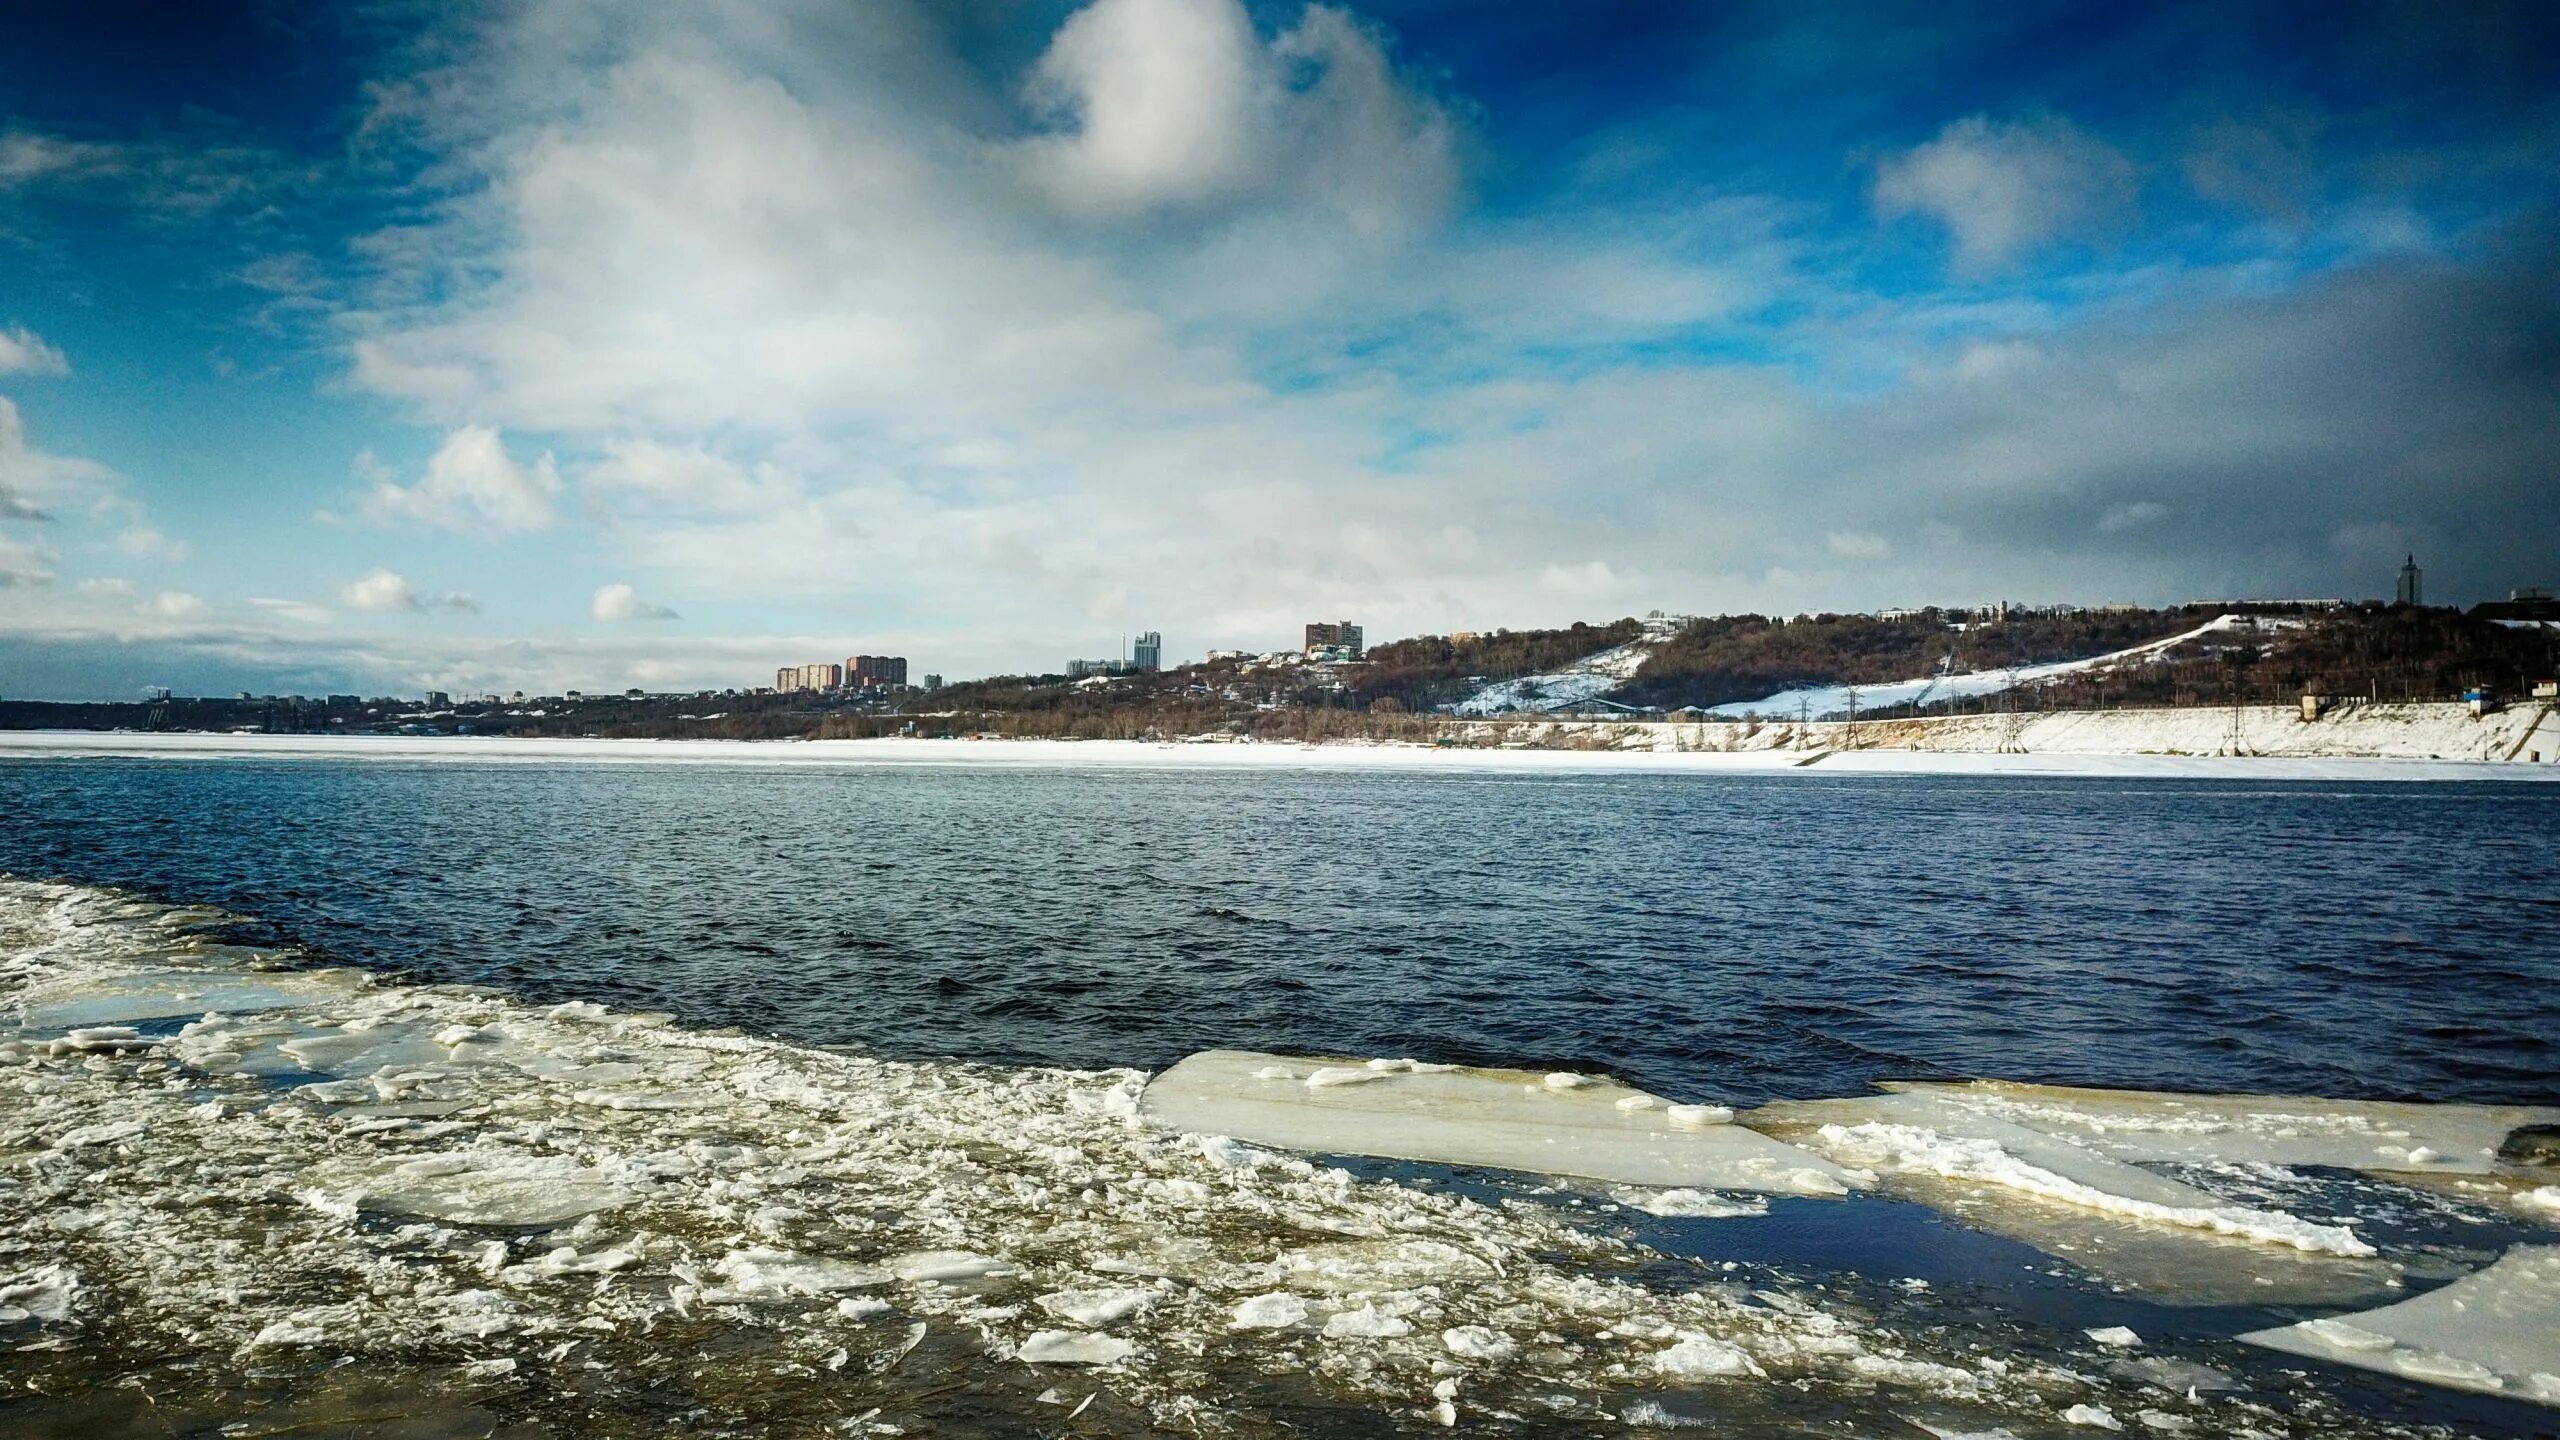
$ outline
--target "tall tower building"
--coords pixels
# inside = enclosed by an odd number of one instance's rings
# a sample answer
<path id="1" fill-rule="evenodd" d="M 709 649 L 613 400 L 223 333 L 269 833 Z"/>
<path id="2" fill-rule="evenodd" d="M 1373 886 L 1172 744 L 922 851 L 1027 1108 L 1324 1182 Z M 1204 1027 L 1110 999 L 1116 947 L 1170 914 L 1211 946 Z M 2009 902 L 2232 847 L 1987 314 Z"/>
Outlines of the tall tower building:
<path id="1" fill-rule="evenodd" d="M 2422 605 L 2422 570 L 2415 564 L 2413 552 L 2406 559 L 2399 572 L 2395 600 L 2398 605 L 2414 607 Z"/>
<path id="2" fill-rule="evenodd" d="M 1133 669 L 1140 672 L 1153 672 L 1161 669 L 1161 636 L 1159 632 L 1149 631 L 1138 635 L 1133 644 L 1131 661 Z"/>

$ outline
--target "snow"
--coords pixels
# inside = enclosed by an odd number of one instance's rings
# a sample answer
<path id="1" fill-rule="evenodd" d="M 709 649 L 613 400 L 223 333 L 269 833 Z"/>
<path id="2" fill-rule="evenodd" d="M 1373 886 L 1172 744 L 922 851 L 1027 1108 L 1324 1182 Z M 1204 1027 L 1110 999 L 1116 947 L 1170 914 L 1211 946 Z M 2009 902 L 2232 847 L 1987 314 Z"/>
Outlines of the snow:
<path id="1" fill-rule="evenodd" d="M 1356 1154 L 1577 1176 L 1632 1185 L 1747 1190 L 1814 1195 L 1845 1195 L 1852 1182 L 1838 1167 L 1804 1150 L 1731 1124 L 1678 1125 L 1669 1106 L 1621 1108 L 1620 1101 L 1640 1094 L 1616 1082 L 1580 1076 L 1561 1088 L 1539 1072 L 1446 1067 L 1382 1073 L 1352 1060 L 1300 1058 L 1222 1049 L 1191 1055 L 1150 1082 L 1140 1104 L 1144 1117 L 1170 1130 L 1324 1154 Z M 1364 1077 L 1357 1085 L 1298 1086 L 1255 1078 L 1270 1068 Z"/>
<path id="2" fill-rule="evenodd" d="M 1977 697 L 2075 675 L 2105 672 L 2158 661 L 2169 649 L 2217 633 L 2250 627 L 2247 618 L 2225 614 L 2192 629 L 2153 642 L 2084 659 L 1997 670 L 1935 675 L 1863 686 L 1817 686 L 1779 692 L 1757 700 L 1707 707 L 1707 714 L 1737 718 L 1748 715 L 1783 719 L 1801 714 L 1818 720 L 1856 708 L 1869 711 L 1900 705 L 1920 706 L 1958 698 Z"/>
<path id="3" fill-rule="evenodd" d="M 2560 1246 L 2513 1248 L 2491 1266 L 2421 1295 L 2382 1308 L 2242 1334 L 2246 1343 L 2452 1388 L 2504 1395 L 2560 1407 Z"/>
<path id="4" fill-rule="evenodd" d="M 0 732 L 0 759 L 148 758 L 170 760 L 521 764 L 656 764 L 806 768 L 905 766 L 1133 770 L 1263 769 L 1396 770 L 1454 773 L 1795 773 L 1814 760 L 1816 773 L 2089 775 L 2113 777 L 2443 781 L 2560 780 L 2560 763 L 2504 763 L 2527 734 L 2529 713 L 2510 709 L 2474 722 L 2456 705 L 2360 706 L 2310 725 L 2280 706 L 2245 711 L 2247 755 L 2223 758 L 2232 712 L 2225 708 L 2051 713 L 2029 717 L 2014 736 L 1999 715 L 1861 725 L 1853 743 L 1844 726 L 1816 724 L 1807 752 L 1786 748 L 1789 727 L 1650 723 L 1482 722 L 1482 748 L 1363 743 L 1199 745 L 1126 741 L 961 740 L 723 741 Z M 1526 748 L 1501 748 L 1494 739 L 1515 733 Z M 2560 743 L 2545 758 L 2560 762 Z"/>
<path id="5" fill-rule="evenodd" d="M 1578 660 L 1557 671 L 1495 683 L 1446 708 L 1450 714 L 1481 716 L 1573 710 L 1588 704 L 1631 681 L 1654 652 L 1675 636 L 1683 622 L 1676 620 L 1644 621 L 1642 633 L 1634 640 Z"/>

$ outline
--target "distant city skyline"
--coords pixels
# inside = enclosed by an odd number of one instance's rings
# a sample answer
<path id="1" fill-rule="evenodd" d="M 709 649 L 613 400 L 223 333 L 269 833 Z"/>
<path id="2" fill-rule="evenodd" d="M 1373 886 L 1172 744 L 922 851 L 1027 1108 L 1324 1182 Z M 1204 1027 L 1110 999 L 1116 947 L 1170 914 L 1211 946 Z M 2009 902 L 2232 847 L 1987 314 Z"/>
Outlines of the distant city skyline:
<path id="1" fill-rule="evenodd" d="M 2385 599 L 2414 552 L 2429 601 L 2462 605 L 2560 581 L 2560 432 L 2548 414 L 2560 377 L 2560 8 L 2249 4 L 1447 6 L 1114 0 L 377 7 L 209 0 L 190 6 L 17 6 L 0 22 L 0 676 L 0 695 L 123 699 L 152 684 L 200 694 L 723 688 L 821 657 L 897 653 L 948 676 L 1047 672 L 1106 638 L 1164 626 L 1183 650 L 1287 648 L 1310 616 L 1352 614 L 1375 637 L 1550 626 L 1651 611 L 1796 613 L 2009 598 L 2154 604 L 2253 594 Z"/>

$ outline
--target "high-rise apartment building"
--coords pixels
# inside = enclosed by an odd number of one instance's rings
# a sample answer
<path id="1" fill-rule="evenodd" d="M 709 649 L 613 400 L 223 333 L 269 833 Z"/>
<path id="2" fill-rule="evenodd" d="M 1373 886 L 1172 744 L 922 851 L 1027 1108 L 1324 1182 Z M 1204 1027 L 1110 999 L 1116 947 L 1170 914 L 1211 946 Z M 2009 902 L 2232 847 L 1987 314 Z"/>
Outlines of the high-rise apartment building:
<path id="1" fill-rule="evenodd" d="M 856 688 L 904 687 L 907 682 L 907 660 L 903 657 L 858 655 L 847 658 L 844 667 L 848 683 Z"/>
<path id="2" fill-rule="evenodd" d="M 1347 621 L 1335 622 L 1311 622 L 1304 627 L 1304 653 L 1308 659 L 1360 659 L 1364 649 L 1362 627 Z"/>
<path id="3" fill-rule="evenodd" d="M 820 662 L 802 665 L 782 667 L 777 673 L 776 689 L 781 692 L 830 691 L 842 688 L 844 681 L 844 667 L 830 662 Z"/>
<path id="4" fill-rule="evenodd" d="M 1160 632 L 1150 631 L 1138 635 L 1133 644 L 1131 655 L 1131 667 L 1138 672 L 1153 672 L 1161 669 L 1162 638 Z"/>

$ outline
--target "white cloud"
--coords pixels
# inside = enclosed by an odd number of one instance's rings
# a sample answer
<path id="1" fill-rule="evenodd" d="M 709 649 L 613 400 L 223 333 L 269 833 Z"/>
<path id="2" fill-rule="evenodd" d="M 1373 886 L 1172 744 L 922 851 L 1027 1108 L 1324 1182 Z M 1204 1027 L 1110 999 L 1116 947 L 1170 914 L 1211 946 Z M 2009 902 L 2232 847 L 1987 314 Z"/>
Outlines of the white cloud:
<path id="1" fill-rule="evenodd" d="M 2356 269 L 2297 308 L 2242 312 L 2225 277 L 2162 277 L 2106 319 L 2045 299 L 1888 300 L 1844 288 L 1789 207 L 1768 198 L 1667 195 L 1614 210 L 1484 217 L 1435 233 L 1394 197 L 1448 193 L 1459 100 L 1439 101 L 1395 70 L 1375 34 L 1342 14 L 1119 0 L 1081 10 L 1050 43 L 1035 129 L 1009 101 L 1025 79 L 959 66 L 912 6 L 876 0 L 840 29 L 695 5 L 618 6 L 614 22 L 517 11 L 399 102 L 460 198 L 417 227 L 372 241 L 378 309 L 355 318 L 355 382 L 436 424 L 542 437 L 620 564 L 702 609 L 929 617 L 945 672 L 1049 663 L 1125 626 L 1222 643 L 1276 644 L 1311 615 L 1354 612 L 1378 634 L 1556 623 L 1578 608 L 1787 609 L 2099 591 L 2150 596 L 2208 563 L 2169 546 L 2171 525 L 2095 531 L 2109 508 L 2153 502 L 2181 515 L 2245 502 L 2251 520 L 2216 544 L 2281 574 L 2304 517 L 2273 498 L 2315 473 L 2358 515 L 2415 503 L 2373 476 L 2424 459 L 2409 435 L 2472 454 L 2523 383 L 2494 374 L 2458 403 L 2432 387 L 2495 349 L 2412 307 L 2410 272 Z M 2131 167 L 2065 122 L 1971 120 L 1885 165 L 1877 208 L 1948 224 L 1969 266 L 2092 232 L 2132 199 Z M 2437 335 L 2390 366 L 2339 367 L 2361 340 Z M 1201 134 L 1129 130 L 1138 114 L 1195 117 Z M 1163 46 L 1204 60 L 1156 92 Z M 2511 478 L 2445 481 L 2454 507 Z M 1388 205 L 1365 233 L 1353 191 Z M 1384 120 L 1354 103 L 1364 73 Z"/>
<path id="2" fill-rule="evenodd" d="M 485 425 L 465 425 L 448 432 L 429 460 L 421 480 L 405 487 L 367 461 L 361 467 L 374 473 L 375 484 L 363 503 L 366 516 L 380 525 L 414 521 L 462 533 L 502 536 L 548 529 L 556 517 L 552 503 L 561 486 L 553 458 L 547 451 L 529 467 L 510 458 L 499 430 Z"/>
<path id="3" fill-rule="evenodd" d="M 1949 124 L 1936 138 L 1880 164 L 1873 192 L 1874 207 L 1883 219 L 1923 214 L 1943 224 L 1955 239 L 1957 268 L 1974 274 L 1996 270 L 2053 239 L 2094 232 L 2131 210 L 2137 184 L 2136 170 L 2123 155 L 2060 117 L 2034 117 L 2005 123 L 1974 115 Z"/>
<path id="4" fill-rule="evenodd" d="M 70 369 L 62 352 L 25 327 L 17 326 L 0 332 L 0 375 L 66 375 Z"/>
<path id="5" fill-rule="evenodd" d="M 200 618 L 210 613 L 210 606 L 202 599 L 192 594 L 175 591 L 160 591 L 143 608 L 143 613 L 162 619 L 189 620 Z"/>
<path id="6" fill-rule="evenodd" d="M 395 613 L 420 611 L 423 607 L 408 581 L 397 573 L 378 567 L 341 587 L 340 601 L 354 611 L 369 613 Z"/>
<path id="7" fill-rule="evenodd" d="M 90 504 L 114 494 L 119 479 L 108 467 L 83 459 L 46 454 L 29 446 L 22 416 L 15 402 L 0 395 L 0 519 L 42 520 L 52 518 L 56 510 L 71 504 Z"/>
<path id="8" fill-rule="evenodd" d="M 105 599 L 127 599 L 135 593 L 132 583 L 121 578 L 103 577 L 81 580 L 76 587 L 78 593 L 85 597 Z"/>
<path id="9" fill-rule="evenodd" d="M 611 583 L 600 587 L 595 591 L 591 604 L 591 614 L 595 620 L 608 623 L 673 620 L 680 618 L 674 610 L 643 601 L 631 585 L 624 583 Z"/>
<path id="10" fill-rule="evenodd" d="M 1020 152 L 1036 183 L 1075 213 L 1109 215 L 1254 198 L 1284 198 L 1329 208 L 1362 232 L 1391 232 L 1437 215 L 1456 189 L 1455 127 L 1442 106 L 1396 73 L 1379 37 L 1339 8 L 1308 5 L 1297 26 L 1265 42 L 1240 0 L 1095 0 L 1063 23 L 1033 72 L 1028 94 L 1059 120 L 1058 132 L 1025 141 Z"/>

